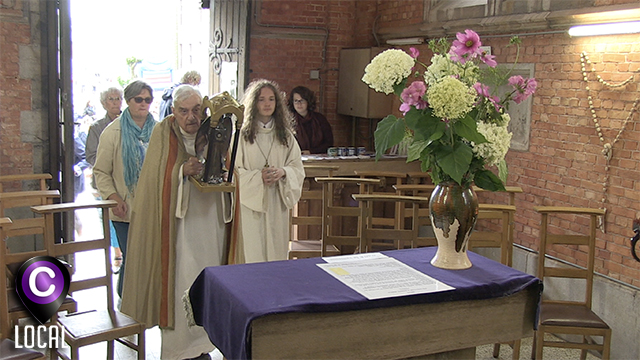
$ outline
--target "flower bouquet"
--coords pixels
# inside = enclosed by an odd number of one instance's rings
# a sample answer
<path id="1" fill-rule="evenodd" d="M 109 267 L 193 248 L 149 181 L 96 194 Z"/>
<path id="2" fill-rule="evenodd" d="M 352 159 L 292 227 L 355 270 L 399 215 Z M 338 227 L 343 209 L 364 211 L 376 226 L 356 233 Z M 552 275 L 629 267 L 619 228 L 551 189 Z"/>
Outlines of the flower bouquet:
<path id="1" fill-rule="evenodd" d="M 389 148 L 403 141 L 409 144 L 407 162 L 421 160 L 421 170 L 429 173 L 436 187 L 431 194 L 429 205 L 431 224 L 438 242 L 438 249 L 431 262 L 434 266 L 447 269 L 464 269 L 472 266 L 466 253 L 469 239 L 477 219 L 479 206 L 472 184 L 491 191 L 504 190 L 507 174 L 505 156 L 509 148 L 512 135 L 507 129 L 510 118 L 506 110 L 511 101 L 519 103 L 532 94 L 537 86 L 535 79 L 526 79 L 520 76 L 510 76 L 511 71 L 498 68 L 494 57 L 482 51 L 479 36 L 472 29 L 458 34 L 451 45 L 446 39 L 430 40 L 429 47 L 434 52 L 429 66 L 418 60 L 419 52 L 412 47 L 409 53 L 395 49 L 386 50 L 374 58 L 366 68 L 362 80 L 378 92 L 398 94 L 402 101 L 400 108 L 403 118 L 390 115 L 380 121 L 374 134 L 377 160 Z M 511 89 L 500 98 L 493 93 L 501 86 L 508 83 Z M 519 45 L 518 38 L 512 38 L 511 44 Z M 489 169 L 495 166 L 498 170 L 497 176 Z"/>
<path id="2" fill-rule="evenodd" d="M 458 34 L 451 45 L 446 39 L 433 40 L 428 43 L 434 53 L 428 66 L 418 60 L 419 52 L 414 48 L 410 48 L 410 54 L 398 49 L 389 49 L 376 56 L 366 68 L 362 80 L 375 90 L 387 94 L 394 93 L 402 99 L 400 109 L 405 118 L 389 115 L 379 122 L 374 134 L 375 140 L 376 159 L 380 158 L 386 150 L 404 140 L 409 143 L 407 162 L 420 160 L 422 171 L 429 172 L 435 185 L 451 180 L 464 188 L 474 184 L 481 188 L 493 191 L 504 190 L 507 174 L 505 156 L 509 148 L 512 135 L 507 129 L 510 117 L 506 110 L 510 102 L 520 103 L 535 92 L 537 84 L 534 78 L 527 79 L 518 75 L 510 77 L 510 70 L 496 69 L 495 57 L 481 50 L 481 42 L 478 34 L 471 30 Z M 494 94 L 498 87 L 507 83 L 511 86 L 511 90 L 500 98 Z M 519 38 L 512 38 L 510 43 L 519 46 Z M 495 166 L 498 170 L 498 177 L 489 168 Z"/>

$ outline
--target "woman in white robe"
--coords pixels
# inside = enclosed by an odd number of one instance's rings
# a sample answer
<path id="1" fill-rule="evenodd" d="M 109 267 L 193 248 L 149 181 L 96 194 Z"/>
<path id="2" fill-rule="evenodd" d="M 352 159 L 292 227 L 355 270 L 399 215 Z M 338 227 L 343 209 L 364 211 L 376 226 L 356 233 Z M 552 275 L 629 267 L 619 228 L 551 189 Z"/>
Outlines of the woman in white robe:
<path id="1" fill-rule="evenodd" d="M 134 203 L 130 231 L 130 253 L 125 272 L 122 311 L 149 326 L 159 325 L 162 332 L 161 359 L 207 358 L 214 349 L 203 327 L 189 327 L 182 297 L 204 267 L 221 265 L 224 261 L 225 223 L 231 219 L 230 196 L 219 192 L 205 193 L 199 192 L 188 179 L 188 175 L 197 175 L 203 166 L 195 156 L 195 137 L 200 124 L 200 110 L 202 99 L 200 93 L 189 85 L 182 85 L 174 91 L 173 114 L 166 117 L 156 128 L 151 137 L 147 159 L 142 168 L 136 200 Z"/>
<path id="2" fill-rule="evenodd" d="M 284 97 L 276 84 L 268 80 L 260 79 L 251 83 L 244 94 L 245 115 L 240 137 L 236 162 L 236 168 L 239 175 L 239 181 L 242 245 L 245 263 L 281 260 L 287 259 L 288 246 L 290 237 L 289 230 L 289 212 L 299 200 L 305 175 L 299 146 L 293 134 L 291 121 L 292 117 L 284 103 Z"/>

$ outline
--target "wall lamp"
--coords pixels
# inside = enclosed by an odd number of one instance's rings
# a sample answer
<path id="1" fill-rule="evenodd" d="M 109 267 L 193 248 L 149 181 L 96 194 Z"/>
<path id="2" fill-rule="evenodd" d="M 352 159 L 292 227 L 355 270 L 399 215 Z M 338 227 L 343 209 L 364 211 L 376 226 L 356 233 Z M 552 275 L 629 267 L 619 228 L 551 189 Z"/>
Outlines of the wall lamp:
<path id="1" fill-rule="evenodd" d="M 629 22 L 623 22 L 599 24 L 583 25 L 571 27 L 568 32 L 570 36 L 591 36 L 604 35 L 625 34 L 640 33 L 640 21 L 633 21 Z"/>
<path id="2" fill-rule="evenodd" d="M 414 37 L 412 38 L 408 38 L 390 39 L 385 42 L 389 45 L 416 45 L 423 44 L 424 42 L 424 38 L 418 37 Z"/>

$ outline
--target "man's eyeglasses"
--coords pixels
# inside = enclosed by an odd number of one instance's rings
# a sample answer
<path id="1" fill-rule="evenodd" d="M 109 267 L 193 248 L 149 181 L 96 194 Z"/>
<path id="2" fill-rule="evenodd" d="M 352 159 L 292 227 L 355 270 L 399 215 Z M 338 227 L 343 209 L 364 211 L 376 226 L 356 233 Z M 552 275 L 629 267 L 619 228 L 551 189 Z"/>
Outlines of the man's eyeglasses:
<path id="1" fill-rule="evenodd" d="M 151 104 L 153 100 L 153 98 L 149 97 L 144 98 L 140 97 L 134 97 L 135 102 L 139 104 L 143 102 L 143 101 L 147 103 L 147 104 Z"/>
<path id="2" fill-rule="evenodd" d="M 122 100 L 121 97 L 108 97 L 108 99 L 107 97 L 108 101 L 120 101 Z"/>

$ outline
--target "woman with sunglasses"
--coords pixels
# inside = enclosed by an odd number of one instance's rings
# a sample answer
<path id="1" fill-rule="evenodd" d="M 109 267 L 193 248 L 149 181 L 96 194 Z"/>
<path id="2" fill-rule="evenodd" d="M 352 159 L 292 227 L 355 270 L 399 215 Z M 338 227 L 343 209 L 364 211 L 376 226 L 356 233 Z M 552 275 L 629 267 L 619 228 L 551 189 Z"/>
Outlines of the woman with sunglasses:
<path id="1" fill-rule="evenodd" d="M 96 185 L 103 199 L 114 200 L 119 204 L 110 210 L 110 214 L 123 255 L 123 262 L 120 270 L 117 289 L 118 296 L 122 296 L 123 275 L 125 270 L 127 241 L 130 217 L 130 212 L 140 171 L 143 163 L 152 130 L 157 123 L 149 111 L 150 106 L 153 100 L 151 86 L 139 79 L 129 84 L 124 90 L 124 99 L 128 106 L 121 115 L 108 125 L 101 134 L 97 150 L 96 160 L 93 171 Z"/>

